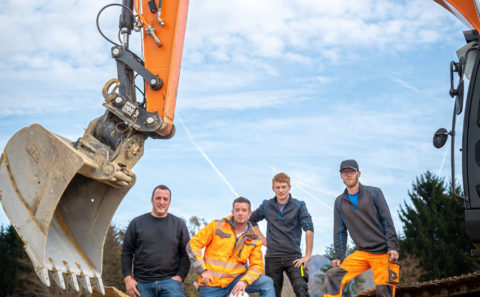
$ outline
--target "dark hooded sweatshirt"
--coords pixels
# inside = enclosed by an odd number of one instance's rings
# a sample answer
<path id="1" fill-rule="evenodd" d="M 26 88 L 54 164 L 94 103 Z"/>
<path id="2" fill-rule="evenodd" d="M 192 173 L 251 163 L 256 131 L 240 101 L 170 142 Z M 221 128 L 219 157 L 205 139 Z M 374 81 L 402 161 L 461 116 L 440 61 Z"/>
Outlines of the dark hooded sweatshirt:
<path id="1" fill-rule="evenodd" d="M 342 260 L 346 257 L 347 230 L 356 245 L 357 250 L 377 254 L 387 253 L 387 251 L 393 250 L 398 251 L 398 246 L 396 233 L 389 209 L 382 192 L 379 188 L 364 185 L 360 184 L 356 211 L 354 204 L 349 200 L 347 190 L 342 194 L 336 198 L 334 210 L 334 243 L 336 258 Z"/>
<path id="2" fill-rule="evenodd" d="M 311 216 L 308 212 L 305 202 L 295 199 L 290 195 L 288 201 L 282 208 L 278 203 L 276 197 L 262 202 L 261 206 L 256 209 L 252 214 L 249 220 L 255 227 L 259 221 L 266 219 L 267 223 L 267 232 L 266 237 L 268 245 L 266 253 L 266 257 L 301 257 L 302 255 L 300 248 L 302 233 L 302 229 L 305 231 L 309 230 L 313 232 L 314 230 Z"/>

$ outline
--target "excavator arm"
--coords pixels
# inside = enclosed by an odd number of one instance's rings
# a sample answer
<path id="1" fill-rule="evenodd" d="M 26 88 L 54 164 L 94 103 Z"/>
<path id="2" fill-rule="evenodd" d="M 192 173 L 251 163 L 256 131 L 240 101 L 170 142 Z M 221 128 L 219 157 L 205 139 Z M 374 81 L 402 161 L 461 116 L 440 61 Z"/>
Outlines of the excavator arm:
<path id="1" fill-rule="evenodd" d="M 33 264 L 36 273 L 44 284 L 49 286 L 51 277 L 61 288 L 66 289 L 66 281 L 78 292 L 81 286 L 91 293 L 93 284 L 101 293 L 105 293 L 101 276 L 103 249 L 106 234 L 112 218 L 121 201 L 135 182 L 133 167 L 143 155 L 144 142 L 148 138 L 171 138 L 175 131 L 173 123 L 189 0 L 123 0 L 122 4 L 108 4 L 98 13 L 97 24 L 102 11 L 113 6 L 122 6 L 119 24 L 119 41 L 115 42 L 106 37 L 99 28 L 100 34 L 113 44 L 111 54 L 117 65 L 117 76 L 106 83 L 102 91 L 105 110 L 104 114 L 90 122 L 82 137 L 75 141 L 71 141 L 34 124 L 19 131 L 8 141 L 0 160 L 0 200 L 7 216 L 24 243 L 24 247 Z M 129 49 L 129 35 L 140 30 L 143 37 L 143 60 Z M 137 90 L 142 94 L 144 100 L 136 101 Z M 140 86 L 135 85 L 137 75 L 142 78 Z"/>

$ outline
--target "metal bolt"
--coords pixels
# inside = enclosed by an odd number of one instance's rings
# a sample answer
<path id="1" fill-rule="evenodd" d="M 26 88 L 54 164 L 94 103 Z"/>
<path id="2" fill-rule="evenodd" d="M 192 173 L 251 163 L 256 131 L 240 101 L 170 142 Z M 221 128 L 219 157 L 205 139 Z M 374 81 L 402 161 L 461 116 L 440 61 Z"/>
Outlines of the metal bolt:
<path id="1" fill-rule="evenodd" d="M 154 78 L 150 80 L 150 84 L 153 85 L 157 84 L 157 80 L 158 79 Z"/>
<path id="2" fill-rule="evenodd" d="M 113 101 L 114 105 L 119 106 L 123 105 L 124 101 L 124 99 L 122 97 L 119 96 L 115 97 L 114 102 Z"/>
<path id="3" fill-rule="evenodd" d="M 151 126 L 155 123 L 155 118 L 151 117 L 147 117 L 146 122 L 145 121 L 146 125 Z"/>
<path id="4" fill-rule="evenodd" d="M 117 57 L 118 56 L 122 53 L 121 52 L 119 48 L 114 48 L 112 51 L 113 56 Z"/>

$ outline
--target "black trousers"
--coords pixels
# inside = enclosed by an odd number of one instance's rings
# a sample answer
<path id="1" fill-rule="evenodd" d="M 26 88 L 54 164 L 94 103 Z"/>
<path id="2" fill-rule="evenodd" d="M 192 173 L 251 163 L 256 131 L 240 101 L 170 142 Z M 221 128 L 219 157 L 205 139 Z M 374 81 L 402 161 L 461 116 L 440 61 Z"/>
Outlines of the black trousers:
<path id="1" fill-rule="evenodd" d="M 276 297 L 281 297 L 281 293 L 283 285 L 284 278 L 283 273 L 285 271 L 292 285 L 296 297 L 309 297 L 308 288 L 308 272 L 305 266 L 304 269 L 304 276 L 302 276 L 300 267 L 297 269 L 293 263 L 294 260 L 299 259 L 296 257 L 265 257 L 265 274 L 273 279 Z"/>

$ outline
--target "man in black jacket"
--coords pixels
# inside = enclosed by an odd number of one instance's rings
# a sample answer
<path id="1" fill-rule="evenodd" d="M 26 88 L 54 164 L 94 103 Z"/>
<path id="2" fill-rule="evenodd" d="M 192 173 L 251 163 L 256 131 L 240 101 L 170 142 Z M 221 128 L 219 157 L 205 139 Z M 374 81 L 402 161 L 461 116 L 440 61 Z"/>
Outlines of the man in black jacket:
<path id="1" fill-rule="evenodd" d="M 128 226 L 122 248 L 121 263 L 126 289 L 130 296 L 135 297 L 139 296 L 146 297 L 185 297 L 182 282 L 188 273 L 190 266 L 190 261 L 186 252 L 186 246 L 190 238 L 185 222 L 181 219 L 167 212 L 171 201 L 171 191 L 167 186 L 159 185 L 153 191 L 151 199 L 152 211 L 133 219 Z"/>
<path id="2" fill-rule="evenodd" d="M 250 217 L 250 221 L 254 227 L 253 227 L 262 242 L 267 248 L 265 259 L 265 274 L 273 279 L 276 297 L 280 297 L 283 284 L 283 272 L 285 272 L 289 278 L 296 296 L 299 297 L 308 297 L 308 274 L 305 266 L 311 258 L 312 253 L 314 232 L 312 219 L 307 209 L 305 202 L 293 198 L 290 192 L 291 187 L 289 176 L 284 173 L 278 173 L 272 180 L 272 189 L 275 194 L 274 198 L 263 201 L 260 207 L 255 210 Z M 266 239 L 259 229 L 257 223 L 264 219 L 267 221 L 267 234 Z M 305 256 L 302 256 L 300 246 L 302 234 L 302 228 L 305 232 L 306 246 Z"/>
<path id="3" fill-rule="evenodd" d="M 352 159 L 341 161 L 340 170 L 340 175 L 346 187 L 345 192 L 336 198 L 334 209 L 334 245 L 336 257 L 332 261 L 333 268 L 326 273 L 325 290 L 325 297 L 340 297 L 343 286 L 359 274 L 371 268 L 373 273 L 373 278 L 376 285 L 376 296 L 394 297 L 396 283 L 398 283 L 398 266 L 397 261 L 399 256 L 397 238 L 390 212 L 382 192 L 379 188 L 359 184 L 360 171 L 357 162 Z M 357 251 L 346 258 L 347 230 L 356 245 Z"/>

